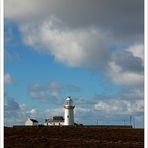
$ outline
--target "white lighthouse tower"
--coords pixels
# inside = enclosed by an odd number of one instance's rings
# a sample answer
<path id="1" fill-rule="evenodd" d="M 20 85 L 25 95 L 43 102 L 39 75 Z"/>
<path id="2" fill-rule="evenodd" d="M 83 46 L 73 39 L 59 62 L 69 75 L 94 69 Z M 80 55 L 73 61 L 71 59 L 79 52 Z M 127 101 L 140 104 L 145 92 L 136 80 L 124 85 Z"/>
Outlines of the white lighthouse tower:
<path id="1" fill-rule="evenodd" d="M 65 118 L 64 125 L 67 126 L 73 126 L 74 124 L 74 114 L 73 110 L 75 107 L 74 105 L 73 107 L 73 102 L 71 98 L 72 97 L 68 97 L 65 102 L 64 108 L 65 112 Z"/>

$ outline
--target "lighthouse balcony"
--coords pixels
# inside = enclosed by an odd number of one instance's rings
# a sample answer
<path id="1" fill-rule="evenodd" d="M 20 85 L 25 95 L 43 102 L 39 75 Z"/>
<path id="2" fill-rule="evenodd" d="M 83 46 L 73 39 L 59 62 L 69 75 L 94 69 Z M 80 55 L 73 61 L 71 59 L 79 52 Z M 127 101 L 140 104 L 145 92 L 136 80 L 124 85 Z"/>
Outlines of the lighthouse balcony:
<path id="1" fill-rule="evenodd" d="M 67 109 L 74 109 L 76 107 L 74 106 L 65 105 L 64 108 Z"/>

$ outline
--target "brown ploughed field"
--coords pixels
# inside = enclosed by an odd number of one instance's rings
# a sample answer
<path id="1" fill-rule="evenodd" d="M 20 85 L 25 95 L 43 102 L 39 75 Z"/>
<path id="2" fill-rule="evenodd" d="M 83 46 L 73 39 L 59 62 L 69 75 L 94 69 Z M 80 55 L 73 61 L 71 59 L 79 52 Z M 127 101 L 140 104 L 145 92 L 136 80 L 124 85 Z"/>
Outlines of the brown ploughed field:
<path id="1" fill-rule="evenodd" d="M 121 128 L 111 128 L 87 127 L 83 126 L 85 127 L 13 127 L 5 128 L 4 131 L 4 147 L 7 148 L 143 148 L 144 146 L 144 129 Z"/>

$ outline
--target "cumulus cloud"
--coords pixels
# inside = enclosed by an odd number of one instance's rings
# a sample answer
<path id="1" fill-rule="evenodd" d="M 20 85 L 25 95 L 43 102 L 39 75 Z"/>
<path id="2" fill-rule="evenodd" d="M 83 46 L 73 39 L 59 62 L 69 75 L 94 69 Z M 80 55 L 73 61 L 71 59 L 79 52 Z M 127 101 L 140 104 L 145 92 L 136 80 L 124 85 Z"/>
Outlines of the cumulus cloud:
<path id="1" fill-rule="evenodd" d="M 109 70 L 110 70 L 108 74 L 111 79 L 115 84 L 122 85 L 136 85 L 143 84 L 144 80 L 144 76 L 141 74 L 136 73 L 132 72 L 126 72 L 122 71 L 122 66 L 121 68 L 118 64 L 117 66 L 114 62 L 110 62 L 112 63 L 109 63 Z"/>
<path id="2" fill-rule="evenodd" d="M 123 87 L 118 93 L 117 95 L 110 95 L 106 94 L 106 97 L 104 94 L 96 95 L 94 98 L 88 99 L 80 97 L 81 98 L 75 99 L 76 106 L 75 111 L 77 118 L 81 118 L 81 117 L 85 119 L 90 118 L 95 119 L 98 117 L 101 121 L 103 117 L 104 118 L 117 119 L 119 115 L 122 119 L 126 116 L 132 115 L 136 117 L 139 116 L 143 116 L 144 112 L 144 92 L 143 88 L 140 87 L 136 88 L 129 87 L 125 88 Z M 114 117 L 117 116 L 116 118 Z"/>
<path id="3" fill-rule="evenodd" d="M 143 66 L 143 62 L 141 58 L 137 57 L 136 57 L 130 52 L 123 50 L 119 50 L 121 51 L 117 51 L 113 56 L 112 59 L 116 65 L 120 65 L 118 66 L 122 67 L 122 71 L 132 72 L 137 73 L 143 73 L 144 68 Z M 143 49 L 140 50 L 143 51 Z"/>
<path id="4" fill-rule="evenodd" d="M 96 67 L 104 64 L 108 56 L 107 47 L 110 42 L 108 38 L 107 33 L 99 31 L 98 29 L 91 27 L 87 28 L 69 29 L 68 27 L 60 26 L 57 20 L 52 17 L 49 21 L 43 23 L 38 25 L 31 24 L 25 25 L 21 27 L 21 31 L 23 34 L 23 39 L 25 44 L 34 47 L 36 51 L 41 52 L 46 52 L 53 56 L 55 60 L 55 61 L 63 63 L 71 67 Z"/>
<path id="5" fill-rule="evenodd" d="M 142 44 L 136 44 L 132 46 L 131 46 L 128 48 L 126 50 L 132 53 L 134 57 L 137 57 L 141 59 L 142 63 L 144 63 L 144 45 Z"/>
<path id="6" fill-rule="evenodd" d="M 110 61 L 108 63 L 108 73 L 107 75 L 111 78 L 114 83 L 121 85 L 138 85 L 143 84 L 144 80 L 144 74 L 143 55 L 137 55 L 137 53 L 143 53 L 144 50 L 143 45 L 139 44 L 141 45 L 133 45 L 126 49 L 121 50 L 114 53 L 113 54 Z M 137 50 L 134 50 L 135 49 Z"/>
<path id="7" fill-rule="evenodd" d="M 112 35 L 108 32 L 103 32 L 97 28 L 93 27 L 83 28 L 75 28 L 71 29 L 67 26 L 60 20 L 54 17 L 51 17 L 50 20 L 37 25 L 35 23 L 22 25 L 20 29 L 23 35 L 23 40 L 25 44 L 31 46 L 38 52 L 44 52 L 49 54 L 54 57 L 55 61 L 59 62 L 71 67 L 76 67 L 85 68 L 96 69 L 100 71 L 108 69 L 107 72 L 108 77 L 115 83 L 119 85 L 138 85 L 144 83 L 144 78 L 143 74 L 144 68 L 143 54 L 144 48 L 143 44 L 131 44 L 125 49 L 119 49 L 113 52 L 111 58 L 109 58 L 110 53 L 110 49 L 114 44 L 114 39 L 109 37 Z"/>
<path id="8" fill-rule="evenodd" d="M 7 104 L 5 104 L 4 108 L 6 109 L 4 110 L 11 111 L 20 110 L 20 108 L 17 102 L 12 98 L 10 99 L 8 99 Z"/>
<path id="9" fill-rule="evenodd" d="M 56 82 L 49 82 L 51 83 L 43 84 L 34 84 L 29 88 L 28 92 L 30 97 L 32 98 L 40 101 L 46 103 L 50 101 L 52 103 L 62 103 L 63 99 L 61 96 L 62 91 L 71 92 L 76 93 L 80 91 L 80 88 L 76 86 L 67 84 L 64 84 Z"/>
<path id="10" fill-rule="evenodd" d="M 121 90 L 119 94 L 120 98 L 124 98 L 124 100 L 134 101 L 137 100 L 144 100 L 144 90 L 141 86 L 140 88 L 135 88 L 129 89 L 129 88 Z"/>
<path id="11" fill-rule="evenodd" d="M 5 85 L 10 85 L 14 84 L 14 81 L 12 77 L 9 73 L 6 73 L 4 76 L 4 81 Z"/>
<path id="12" fill-rule="evenodd" d="M 67 24 L 72 27 L 89 26 L 93 25 L 98 26 L 104 30 L 109 29 L 107 30 L 113 31 L 114 35 L 123 39 L 124 35 L 124 39 L 128 41 L 131 37 L 135 39 L 135 33 L 141 34 L 142 31 L 143 33 L 144 7 L 144 1 L 142 0 L 141 1 L 137 0 L 133 1 L 125 0 L 109 0 L 111 1 L 103 0 L 95 0 L 91 1 L 87 0 L 74 0 L 76 1 L 70 0 L 39 0 L 37 1 L 33 0 L 31 1 L 27 0 L 23 1 L 15 0 L 6 0 L 5 3 L 5 18 L 6 18 L 10 20 L 20 22 L 24 22 L 29 21 L 27 22 L 36 21 L 41 21 L 45 20 L 54 15 L 58 18 L 62 18 L 60 19 Z M 136 38 L 138 37 L 137 35 Z"/>
<path id="13" fill-rule="evenodd" d="M 134 100 L 127 100 L 123 98 L 122 99 L 118 99 L 114 97 L 115 98 L 104 100 L 96 100 L 92 105 L 88 107 L 88 105 L 83 106 L 82 107 L 80 103 L 79 106 L 76 106 L 75 111 L 75 120 L 80 123 L 86 124 L 104 124 L 126 124 L 130 124 L 130 119 L 129 117 L 131 116 L 135 118 L 136 126 L 141 123 L 142 120 L 143 122 L 144 110 L 144 103 L 143 99 L 139 100 L 138 99 L 133 101 Z M 138 121 L 138 119 L 143 119 L 140 121 Z"/>
<path id="14" fill-rule="evenodd" d="M 24 114 L 22 117 L 21 109 L 17 101 L 13 98 L 9 98 L 8 100 L 7 98 L 7 102 L 5 99 L 4 110 L 4 122 L 5 126 L 11 126 L 17 123 L 22 123 L 22 120 L 24 120 Z"/>
<path id="15" fill-rule="evenodd" d="M 125 115 L 126 116 L 132 115 L 136 117 L 139 116 L 143 116 L 144 112 L 144 92 L 143 88 L 140 87 L 136 88 L 129 87 L 125 88 L 123 87 L 118 93 L 117 95 L 110 95 L 106 94 L 106 96 L 103 94 L 97 95 L 93 98 L 89 99 L 83 98 L 81 97 L 77 99 L 75 99 L 76 107 L 75 112 L 78 118 L 82 117 L 83 118 L 91 118 L 95 119 L 98 115 L 98 118 L 115 118 L 115 116 L 121 116 L 123 119 Z"/>
<path id="16" fill-rule="evenodd" d="M 101 113 L 108 114 L 122 114 L 120 115 L 125 114 L 131 114 L 135 115 L 141 113 L 145 112 L 144 111 L 144 101 L 142 100 L 137 100 L 133 102 L 125 100 L 120 100 L 115 99 L 111 100 L 105 101 L 100 101 L 94 106 L 96 110 L 97 110 Z"/>
<path id="17" fill-rule="evenodd" d="M 58 100 L 59 93 L 63 87 L 62 85 L 54 82 L 53 83 L 45 84 L 46 85 L 42 84 L 36 84 L 32 85 L 29 89 L 29 94 L 31 98 L 39 100 L 43 102 L 48 102 L 49 100 L 53 102 L 55 101 L 59 101 Z"/>

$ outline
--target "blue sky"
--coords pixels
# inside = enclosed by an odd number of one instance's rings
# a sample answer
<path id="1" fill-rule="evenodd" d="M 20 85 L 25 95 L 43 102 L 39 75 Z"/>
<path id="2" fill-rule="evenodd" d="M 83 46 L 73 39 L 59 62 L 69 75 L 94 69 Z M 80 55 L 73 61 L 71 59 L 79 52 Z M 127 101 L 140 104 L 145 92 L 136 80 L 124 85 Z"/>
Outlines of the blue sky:
<path id="1" fill-rule="evenodd" d="M 75 111 L 75 121 L 85 124 L 96 124 L 98 119 L 98 124 L 122 124 L 124 123 L 129 124 L 130 115 L 132 115 L 137 127 L 143 127 L 144 97 L 144 92 L 143 88 L 144 82 L 144 67 L 143 18 L 143 1 L 136 0 L 134 3 L 131 1 L 113 0 L 107 1 L 99 0 L 89 1 L 83 0 L 79 1 L 65 0 L 44 0 L 36 2 L 35 0 L 30 1 L 28 0 L 24 1 L 14 0 L 9 1 L 5 0 L 5 5 L 4 22 L 5 28 L 4 32 L 5 38 L 5 69 L 4 67 L 5 74 L 4 78 L 5 82 L 5 120 L 5 125 L 10 126 L 16 124 L 23 124 L 29 116 L 43 122 L 45 118 L 49 118 L 55 115 L 64 115 L 63 106 L 66 97 L 71 96 L 76 106 Z"/>

